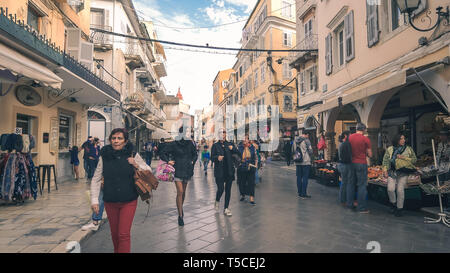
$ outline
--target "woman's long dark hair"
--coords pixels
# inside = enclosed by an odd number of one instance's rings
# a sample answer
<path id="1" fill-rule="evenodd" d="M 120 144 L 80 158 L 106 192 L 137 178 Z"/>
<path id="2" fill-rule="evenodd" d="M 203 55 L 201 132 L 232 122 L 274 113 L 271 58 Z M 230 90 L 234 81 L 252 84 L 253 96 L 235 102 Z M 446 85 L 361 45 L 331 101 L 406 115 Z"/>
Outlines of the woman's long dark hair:
<path id="1" fill-rule="evenodd" d="M 395 135 L 392 139 L 392 144 L 394 147 L 398 147 L 399 146 L 399 142 L 402 136 L 404 136 L 406 140 L 406 137 L 402 134 L 399 134 Z M 406 146 L 406 143 L 405 144 Z"/>
<path id="2" fill-rule="evenodd" d="M 350 131 L 344 131 L 339 137 L 339 142 L 343 142 L 345 137 L 347 137 L 347 141 L 350 135 Z"/>

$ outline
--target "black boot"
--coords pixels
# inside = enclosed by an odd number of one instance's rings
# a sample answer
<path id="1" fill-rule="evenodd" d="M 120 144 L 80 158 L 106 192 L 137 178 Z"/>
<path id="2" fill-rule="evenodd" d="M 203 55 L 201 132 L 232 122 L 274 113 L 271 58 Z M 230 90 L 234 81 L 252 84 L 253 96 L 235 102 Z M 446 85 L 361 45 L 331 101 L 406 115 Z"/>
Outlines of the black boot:
<path id="1" fill-rule="evenodd" d="M 395 203 L 390 203 L 391 206 L 390 211 L 391 214 L 395 214 L 397 210 L 397 207 Z"/>
<path id="2" fill-rule="evenodd" d="M 184 226 L 184 222 L 182 217 L 180 215 L 178 218 L 178 222 L 179 226 Z"/>
<path id="3" fill-rule="evenodd" d="M 403 215 L 402 210 L 404 209 L 396 209 L 395 213 L 393 214 L 397 217 L 401 217 Z"/>

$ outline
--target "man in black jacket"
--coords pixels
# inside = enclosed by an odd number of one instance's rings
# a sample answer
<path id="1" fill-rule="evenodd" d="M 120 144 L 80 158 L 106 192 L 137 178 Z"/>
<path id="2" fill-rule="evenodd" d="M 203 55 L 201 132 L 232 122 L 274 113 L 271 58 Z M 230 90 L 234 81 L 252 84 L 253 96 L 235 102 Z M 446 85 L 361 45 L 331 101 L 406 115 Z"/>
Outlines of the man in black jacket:
<path id="1" fill-rule="evenodd" d="M 222 132 L 222 139 L 217 142 L 212 146 L 211 153 L 212 153 L 211 158 L 214 163 L 214 174 L 216 182 L 218 189 L 217 188 L 215 207 L 216 211 L 220 210 L 219 209 L 219 203 L 225 188 L 225 195 L 224 214 L 227 216 L 232 216 L 231 211 L 228 207 L 230 202 L 232 181 L 235 179 L 235 173 L 234 160 L 233 155 L 239 156 L 239 152 L 234 144 L 226 140 L 226 132 L 224 129 Z"/>

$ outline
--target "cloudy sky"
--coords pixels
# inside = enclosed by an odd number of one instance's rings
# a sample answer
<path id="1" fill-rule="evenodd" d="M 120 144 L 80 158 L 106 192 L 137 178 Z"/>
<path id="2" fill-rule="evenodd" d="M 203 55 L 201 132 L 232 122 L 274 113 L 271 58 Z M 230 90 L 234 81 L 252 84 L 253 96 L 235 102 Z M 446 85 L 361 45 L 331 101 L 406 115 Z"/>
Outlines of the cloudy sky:
<path id="1" fill-rule="evenodd" d="M 240 48 L 240 42 L 243 26 L 258 0 L 132 0 L 141 19 L 150 20 L 154 22 L 158 38 L 162 40 L 193 44 L 226 47 Z M 236 60 L 235 56 L 236 52 L 225 52 L 229 54 L 213 54 L 201 52 L 194 52 L 171 49 L 175 46 L 164 45 L 167 59 L 167 75 L 162 80 L 169 94 L 175 95 L 179 87 L 186 103 L 191 104 L 191 113 L 212 103 L 212 83 L 218 71 L 232 68 Z M 190 50 L 215 51 L 213 50 L 193 49 Z M 227 24 L 220 27 L 210 27 L 223 24 Z"/>

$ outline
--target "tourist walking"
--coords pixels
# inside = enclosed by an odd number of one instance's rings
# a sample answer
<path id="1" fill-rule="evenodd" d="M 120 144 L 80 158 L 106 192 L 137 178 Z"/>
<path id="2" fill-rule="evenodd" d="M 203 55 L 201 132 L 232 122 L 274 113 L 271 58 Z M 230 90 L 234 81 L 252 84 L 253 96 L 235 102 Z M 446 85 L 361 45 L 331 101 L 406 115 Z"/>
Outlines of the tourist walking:
<path id="1" fill-rule="evenodd" d="M 302 160 L 295 162 L 295 157 L 294 160 L 296 167 L 297 185 L 298 195 L 301 199 L 310 198 L 312 197 L 307 194 L 307 189 L 310 171 L 312 163 L 313 150 L 309 138 L 309 134 L 304 130 L 301 135 L 297 137 L 294 143 L 294 153 L 301 153 Z"/>
<path id="2" fill-rule="evenodd" d="M 203 165 L 204 169 L 205 175 L 207 175 L 207 170 L 210 159 L 210 153 L 206 144 L 205 146 L 204 144 L 203 149 L 201 156 L 201 161 Z"/>
<path id="3" fill-rule="evenodd" d="M 135 168 L 139 168 L 133 157 L 133 144 L 128 140 L 129 136 L 127 131 L 122 128 L 117 128 L 112 131 L 109 137 L 110 145 L 106 145 L 101 151 L 101 156 L 91 184 L 91 202 L 94 213 L 99 214 L 100 210 L 99 201 L 102 179 L 104 179 L 103 194 L 104 206 L 106 210 L 111 232 L 112 239 L 115 253 L 129 253 L 131 249 L 131 229 L 137 205 L 138 194 L 134 184 L 134 178 Z"/>
<path id="4" fill-rule="evenodd" d="M 190 137 L 191 132 L 189 128 L 187 129 L 180 126 L 179 131 L 179 140 L 164 144 L 163 150 L 160 150 L 160 159 L 175 167 L 175 183 L 177 192 L 176 201 L 179 216 L 178 221 L 179 226 L 184 226 L 184 219 L 183 205 L 185 198 L 186 190 L 188 181 L 192 178 L 197 157 L 197 151 Z"/>
<path id="5" fill-rule="evenodd" d="M 78 168 L 80 161 L 79 163 L 78 152 L 79 154 L 78 146 L 73 146 L 70 150 L 71 160 L 70 165 L 71 163 L 73 167 L 73 171 L 75 175 L 75 179 L 78 180 L 79 178 L 79 172 Z"/>
<path id="6" fill-rule="evenodd" d="M 290 140 L 286 141 L 284 147 L 284 153 L 287 164 L 287 166 L 290 166 L 292 158 L 292 152 L 293 142 L 290 138 Z"/>
<path id="7" fill-rule="evenodd" d="M 145 156 L 146 164 L 149 166 L 151 166 L 151 162 L 153 157 L 153 151 L 154 145 L 151 141 L 147 141 L 144 146 Z"/>
<path id="8" fill-rule="evenodd" d="M 367 174 L 368 172 L 367 157 L 372 157 L 372 152 L 370 139 L 364 135 L 366 130 L 366 126 L 362 123 L 358 123 L 356 129 L 356 133 L 350 135 L 349 141 L 351 145 L 352 153 L 352 172 L 350 175 L 351 178 L 347 186 L 347 208 L 354 208 L 353 203 L 353 199 L 355 195 L 356 189 L 357 186 L 357 193 L 358 205 L 356 209 L 361 213 L 369 213 L 369 210 L 367 208 Z"/>
<path id="9" fill-rule="evenodd" d="M 231 191 L 232 183 L 235 179 L 235 167 L 233 155 L 239 156 L 239 152 L 235 145 L 231 142 L 227 141 L 227 135 L 225 129 L 222 132 L 222 137 L 220 140 L 213 144 L 211 151 L 212 162 L 214 162 L 214 172 L 215 180 L 217 187 L 216 197 L 215 202 L 215 207 L 216 211 L 219 211 L 219 203 L 224 191 L 225 193 L 224 214 L 227 216 L 232 216 L 231 209 L 230 211 L 229 206 L 231 195 Z"/>
<path id="10" fill-rule="evenodd" d="M 239 151 L 240 159 L 238 170 L 237 169 L 239 180 L 239 187 L 241 198 L 240 196 L 240 201 L 244 201 L 246 196 L 249 196 L 249 201 L 252 205 L 256 204 L 254 199 L 255 193 L 255 172 L 257 168 L 257 159 L 256 152 L 255 148 L 249 140 L 248 134 L 246 135 L 244 141 L 240 143 L 239 147 Z"/>
<path id="11" fill-rule="evenodd" d="M 83 165 L 85 172 L 85 176 L 87 179 L 86 183 L 87 182 L 89 182 L 90 170 L 89 155 L 91 151 L 92 148 L 93 150 L 93 143 L 94 139 L 92 136 L 88 136 L 88 139 L 82 144 L 81 149 L 84 151 L 83 156 Z"/>
<path id="12" fill-rule="evenodd" d="M 340 174 L 341 178 L 341 183 L 339 193 L 339 200 L 342 205 L 346 207 L 347 201 L 347 187 L 348 183 L 351 178 L 350 176 L 352 172 L 351 170 L 352 166 L 352 158 L 351 145 L 349 141 L 350 131 L 344 131 L 339 138 L 340 143 L 338 150 L 338 170 Z"/>
<path id="13" fill-rule="evenodd" d="M 402 212 L 404 204 L 405 194 L 405 187 L 407 182 L 408 176 L 412 173 L 416 172 L 415 164 L 417 160 L 417 158 L 412 148 L 406 145 L 406 139 L 404 135 L 398 134 L 392 141 L 392 146 L 388 147 L 383 158 L 383 171 L 384 175 L 387 179 L 388 184 L 387 189 L 388 194 L 391 205 L 391 213 L 398 217 L 402 216 Z"/>

